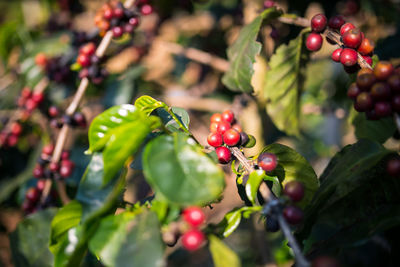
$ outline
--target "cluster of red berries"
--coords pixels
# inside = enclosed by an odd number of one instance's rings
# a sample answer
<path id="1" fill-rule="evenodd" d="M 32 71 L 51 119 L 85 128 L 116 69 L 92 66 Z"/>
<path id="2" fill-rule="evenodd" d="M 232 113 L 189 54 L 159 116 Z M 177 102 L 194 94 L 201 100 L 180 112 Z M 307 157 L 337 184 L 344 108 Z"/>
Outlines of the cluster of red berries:
<path id="1" fill-rule="evenodd" d="M 121 37 L 125 33 L 132 33 L 138 27 L 139 23 L 139 15 L 136 10 L 137 7 L 142 15 L 150 15 L 153 11 L 153 7 L 147 3 L 149 1 L 145 1 L 137 1 L 136 7 L 133 9 L 129 9 L 125 8 L 121 2 L 116 1 L 112 1 L 103 5 L 96 15 L 95 20 L 95 24 L 100 30 L 100 34 L 104 35 L 106 31 L 112 29 L 113 37 L 117 38 Z"/>
<path id="2" fill-rule="evenodd" d="M 69 125 L 71 127 L 77 127 L 86 128 L 87 126 L 87 122 L 85 117 L 83 113 L 81 112 L 75 112 L 72 116 L 66 115 L 60 116 L 60 112 L 58 108 L 55 106 L 50 106 L 48 110 L 48 116 L 53 119 L 51 119 L 50 124 L 53 128 L 60 128 L 65 124 Z"/>
<path id="3" fill-rule="evenodd" d="M 255 145 L 255 140 L 253 136 L 249 135 L 242 131 L 241 127 L 235 121 L 234 113 L 230 110 L 225 110 L 222 114 L 218 113 L 213 114 L 211 118 L 210 129 L 211 133 L 207 136 L 207 141 L 209 145 L 216 148 L 216 152 L 218 159 L 221 164 L 226 164 L 230 162 L 232 158 L 232 155 L 228 147 L 241 146 L 251 147 Z"/>
<path id="4" fill-rule="evenodd" d="M 54 145 L 50 144 L 43 147 L 41 156 L 38 160 L 37 164 L 33 170 L 33 176 L 38 179 L 43 178 L 52 178 L 56 179 L 67 178 L 71 175 L 75 166 L 74 162 L 70 160 L 70 151 L 63 151 L 61 155 L 61 162 L 51 162 L 51 158 L 54 150 Z"/>
<path id="5" fill-rule="evenodd" d="M 203 243 L 205 239 L 205 235 L 199 228 L 205 221 L 205 215 L 201 208 L 197 207 L 188 207 L 183 211 L 182 216 L 184 221 L 189 225 L 190 229 L 185 232 L 182 236 L 182 244 L 185 249 L 189 251 L 193 251 L 198 249 Z"/>
<path id="6" fill-rule="evenodd" d="M 4 129 L 0 134 L 0 146 L 4 147 L 5 146 L 11 147 L 15 146 L 18 142 L 19 137 L 22 133 L 23 131 L 23 127 L 19 122 L 15 121 L 16 122 L 12 122 L 9 128 L 10 129 Z"/>
<path id="7" fill-rule="evenodd" d="M 23 110 L 22 119 L 23 120 L 27 119 L 34 110 L 43 102 L 44 98 L 44 94 L 41 92 L 32 92 L 30 88 L 26 87 L 22 90 L 22 91 L 20 96 L 17 101 L 17 105 Z"/>
<path id="8" fill-rule="evenodd" d="M 22 208 L 25 214 L 30 214 L 35 212 L 43 190 L 45 186 L 45 181 L 46 180 L 42 179 L 37 181 L 36 187 L 32 187 L 27 190 L 25 194 L 25 199 L 22 205 Z"/>
<path id="9" fill-rule="evenodd" d="M 342 16 L 338 15 L 333 17 L 328 21 L 325 15 L 321 14 L 316 14 L 311 20 L 311 27 L 313 32 L 308 35 L 306 42 L 306 47 L 311 51 L 317 51 L 321 48 L 323 40 L 321 34 L 328 27 L 333 31 L 340 33 L 343 46 L 333 51 L 331 58 L 333 61 L 342 63 L 346 71 L 351 73 L 358 70 L 358 52 L 362 56 L 369 65 L 372 65 L 372 56 L 374 49 L 374 45 L 372 41 L 365 37 L 363 32 L 362 32 L 351 23 L 346 23 Z M 336 44 L 333 41 L 327 38 L 328 43 Z"/>
<path id="10" fill-rule="evenodd" d="M 108 74 L 105 68 L 100 67 L 101 60 L 102 59 L 95 55 L 96 49 L 96 45 L 92 42 L 91 42 L 84 45 L 80 48 L 78 56 L 76 62 L 81 69 L 79 73 L 79 79 L 88 78 L 95 84 L 100 84 Z"/>
<path id="11" fill-rule="evenodd" d="M 365 68 L 360 70 L 357 75 L 356 82 L 351 84 L 347 92 L 348 97 L 354 101 L 354 108 L 360 112 L 365 112 L 367 119 L 372 120 L 376 120 L 384 117 L 391 116 L 393 112 L 400 112 L 400 68 L 395 69 L 390 62 L 381 61 L 376 64 L 373 70 Z"/>
<path id="12" fill-rule="evenodd" d="M 69 60 L 65 60 L 65 58 L 59 56 L 53 57 L 49 57 L 47 56 L 43 53 L 38 53 L 35 58 L 35 62 L 37 66 L 41 67 L 46 73 L 47 76 L 50 81 L 53 81 L 57 83 L 65 83 L 69 81 L 71 77 L 72 73 L 69 64 Z"/>

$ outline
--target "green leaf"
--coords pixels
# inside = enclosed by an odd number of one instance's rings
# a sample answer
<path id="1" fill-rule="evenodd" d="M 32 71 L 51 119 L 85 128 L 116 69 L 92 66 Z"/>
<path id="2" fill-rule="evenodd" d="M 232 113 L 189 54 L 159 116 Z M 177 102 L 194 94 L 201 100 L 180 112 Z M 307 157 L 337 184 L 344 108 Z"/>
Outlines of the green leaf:
<path id="1" fill-rule="evenodd" d="M 172 117 L 170 113 L 164 109 L 162 108 L 158 108 L 160 109 L 156 109 L 157 113 L 157 114 L 161 119 L 163 123 L 168 130 L 172 132 L 175 132 L 180 131 L 181 128 L 177 121 Z M 181 123 L 183 125 L 188 129 L 189 129 L 190 118 L 188 114 L 185 109 L 176 107 L 172 107 L 171 110 L 175 115 Z"/>
<path id="2" fill-rule="evenodd" d="M 208 237 L 210 249 L 214 264 L 215 267 L 240 267 L 241 263 L 239 258 L 236 253 L 227 246 L 217 237 L 213 235 L 209 235 Z"/>
<path id="3" fill-rule="evenodd" d="M 164 103 L 161 101 L 159 101 L 147 95 L 146 95 L 139 97 L 135 102 L 134 104 L 137 108 L 145 113 L 145 114 L 150 115 L 155 109 L 160 108 L 168 108 L 168 106 Z"/>
<path id="4" fill-rule="evenodd" d="M 48 247 L 50 236 L 51 221 L 57 211 L 54 209 L 41 210 L 26 218 L 18 224 L 17 228 L 10 236 L 10 242 L 13 259 L 15 266 L 42 267 L 53 266 L 53 256 Z"/>
<path id="5" fill-rule="evenodd" d="M 78 201 L 74 200 L 69 203 L 60 209 L 58 211 L 56 215 L 53 219 L 51 223 L 51 235 L 50 246 L 56 243 L 58 239 L 70 229 L 77 226 L 81 220 L 82 208 L 81 204 Z"/>
<path id="6" fill-rule="evenodd" d="M 165 135 L 159 136 L 148 143 L 143 154 L 143 168 L 146 179 L 155 191 L 170 202 L 179 205 L 198 205 L 205 204 L 219 197 L 224 187 L 224 175 L 221 169 L 203 152 L 201 147 L 196 144 L 195 140 L 182 133 L 175 132 L 171 136 Z"/>
<path id="7" fill-rule="evenodd" d="M 350 122 L 355 128 L 355 134 L 358 139 L 368 139 L 376 141 L 380 143 L 383 143 L 395 133 L 396 127 L 392 117 L 384 118 L 377 120 L 372 121 L 367 119 L 364 113 L 360 113 L 356 111 L 352 108 L 349 118 Z"/>
<path id="8" fill-rule="evenodd" d="M 278 177 L 276 176 L 271 176 L 265 175 L 264 177 L 264 181 L 268 181 L 272 183 L 271 190 L 275 196 L 279 196 L 281 195 L 282 187 Z"/>
<path id="9" fill-rule="evenodd" d="M 261 183 L 264 179 L 265 173 L 263 170 L 256 170 L 249 175 L 249 178 L 245 186 L 245 189 L 247 197 L 251 202 L 254 206 L 257 195 L 258 189 Z"/>
<path id="10" fill-rule="evenodd" d="M 251 80 L 254 72 L 253 68 L 253 64 L 255 61 L 255 57 L 261 52 L 261 45 L 256 39 L 263 20 L 269 21 L 278 17 L 283 13 L 275 8 L 271 8 L 265 10 L 250 23 L 242 28 L 236 41 L 228 48 L 227 53 L 230 64 L 229 70 L 225 74 L 222 79 L 223 84 L 231 90 L 249 93 L 253 91 Z"/>
<path id="11" fill-rule="evenodd" d="M 304 197 L 297 205 L 302 208 L 311 202 L 313 196 L 319 186 L 319 182 L 317 177 L 313 169 L 306 159 L 301 155 L 294 150 L 286 146 L 281 144 L 275 143 L 265 147 L 262 152 L 267 152 L 272 153 L 276 155 L 278 159 L 278 164 L 277 168 L 272 173 L 277 176 L 281 182 L 283 186 L 290 181 L 295 180 L 302 182 L 305 188 L 305 193 Z"/>
<path id="12" fill-rule="evenodd" d="M 305 66 L 309 59 L 309 53 L 305 47 L 304 43 L 309 29 L 304 29 L 297 38 L 290 41 L 288 45 L 284 44 L 279 47 L 271 58 L 269 64 L 269 69 L 265 78 L 264 95 L 267 102 L 266 109 L 269 116 L 277 127 L 279 129 L 290 135 L 294 135 L 298 136 L 300 132 L 299 122 L 300 118 L 300 100 L 303 90 L 306 70 Z"/>
<path id="13" fill-rule="evenodd" d="M 219 224 L 223 226 L 224 230 L 222 236 L 227 237 L 235 231 L 239 225 L 241 221 L 242 217 L 248 218 L 252 213 L 256 212 L 261 211 L 262 207 L 260 206 L 244 206 L 246 207 L 239 208 L 227 213 L 224 218 L 224 220 Z"/>

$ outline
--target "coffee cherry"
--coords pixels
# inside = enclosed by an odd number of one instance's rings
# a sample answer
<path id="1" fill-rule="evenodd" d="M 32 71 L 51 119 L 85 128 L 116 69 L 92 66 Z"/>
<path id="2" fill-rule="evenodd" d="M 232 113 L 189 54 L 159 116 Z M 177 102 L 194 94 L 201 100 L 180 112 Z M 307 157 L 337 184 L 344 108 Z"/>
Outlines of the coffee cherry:
<path id="1" fill-rule="evenodd" d="M 333 29 L 338 30 L 340 29 L 345 22 L 345 21 L 342 16 L 338 15 L 331 17 L 329 20 L 328 26 Z"/>
<path id="2" fill-rule="evenodd" d="M 64 150 L 66 151 L 62 151 L 61 158 L 61 160 L 68 160 L 70 157 L 70 151 Z"/>
<path id="3" fill-rule="evenodd" d="M 358 52 L 363 55 L 367 55 L 371 54 L 374 50 L 374 46 L 373 42 L 368 39 L 369 38 L 364 38 L 361 43 L 359 47 L 358 48 Z"/>
<path id="4" fill-rule="evenodd" d="M 220 147 L 223 143 L 223 138 L 221 134 L 214 132 L 215 133 L 210 133 L 207 138 L 207 141 L 210 146 L 216 147 Z"/>
<path id="5" fill-rule="evenodd" d="M 340 61 L 343 65 L 348 67 L 353 66 L 358 63 L 357 62 L 358 55 L 357 52 L 355 50 L 348 48 L 344 48 L 340 56 Z"/>
<path id="6" fill-rule="evenodd" d="M 283 211 L 283 215 L 286 220 L 289 224 L 295 225 L 300 223 L 302 221 L 303 217 L 303 211 L 299 208 L 295 206 L 286 206 Z"/>
<path id="7" fill-rule="evenodd" d="M 393 74 L 388 78 L 387 82 L 392 91 L 397 93 L 400 92 L 400 75 L 398 74 Z"/>
<path id="8" fill-rule="evenodd" d="M 31 88 L 25 87 L 21 92 L 21 97 L 27 99 L 31 97 L 32 93 L 33 92 L 29 89 Z"/>
<path id="9" fill-rule="evenodd" d="M 37 181 L 36 187 L 40 192 L 44 190 L 46 182 L 46 181 L 45 179 L 41 179 Z"/>
<path id="10" fill-rule="evenodd" d="M 379 102 L 375 103 L 374 109 L 376 113 L 377 116 L 382 117 L 390 116 L 392 113 L 392 108 L 390 102 Z"/>
<path id="11" fill-rule="evenodd" d="M 234 126 L 233 124 L 231 128 L 239 132 L 240 134 L 242 131 L 242 129 L 240 125 L 238 124 L 234 124 Z"/>
<path id="12" fill-rule="evenodd" d="M 249 136 L 244 132 L 240 132 L 240 144 L 241 146 L 245 146 L 249 141 Z"/>
<path id="13" fill-rule="evenodd" d="M 271 0 L 267 0 L 265 1 L 264 1 L 263 5 L 265 9 L 267 9 L 273 7 L 275 4 L 275 2 Z"/>
<path id="14" fill-rule="evenodd" d="M 33 176 L 36 178 L 42 178 L 44 173 L 44 170 L 42 166 L 38 165 L 33 169 Z"/>
<path id="15" fill-rule="evenodd" d="M 42 148 L 42 153 L 49 156 L 53 153 L 54 147 L 54 145 L 50 144 L 46 145 Z"/>
<path id="16" fill-rule="evenodd" d="M 280 230 L 280 226 L 278 220 L 273 216 L 271 216 L 267 215 L 266 217 L 265 230 L 268 232 L 276 232 Z"/>
<path id="17" fill-rule="evenodd" d="M 74 124 L 78 126 L 83 127 L 83 128 L 86 127 L 86 119 L 83 113 L 79 112 L 77 112 L 73 114 L 73 118 L 72 119 Z"/>
<path id="18" fill-rule="evenodd" d="M 373 70 L 368 68 L 362 68 L 362 70 L 361 68 L 357 74 L 357 76 L 359 76 L 365 74 L 373 74 Z"/>
<path id="19" fill-rule="evenodd" d="M 222 120 L 227 122 L 231 124 L 233 123 L 235 119 L 234 116 L 233 112 L 229 110 L 227 110 L 223 112 L 222 115 Z"/>
<path id="20" fill-rule="evenodd" d="M 49 116 L 55 118 L 53 117 L 58 117 L 59 115 L 59 109 L 55 106 L 50 106 L 48 110 L 48 112 Z"/>
<path id="21" fill-rule="evenodd" d="M 222 114 L 218 113 L 214 113 L 211 117 L 210 120 L 213 124 L 213 122 L 217 123 L 220 123 L 222 120 Z"/>
<path id="22" fill-rule="evenodd" d="M 18 136 L 22 133 L 23 129 L 23 128 L 20 123 L 16 122 L 13 122 L 11 125 L 11 134 Z"/>
<path id="23" fill-rule="evenodd" d="M 311 20 L 311 27 L 313 31 L 318 32 L 323 32 L 325 29 L 327 25 L 327 19 L 325 15 L 323 14 L 318 14 L 314 16 L 313 16 Z"/>
<path id="24" fill-rule="evenodd" d="M 331 56 L 332 60 L 336 62 L 340 62 L 340 58 L 341 52 L 344 50 L 341 48 L 339 48 L 333 51 Z"/>
<path id="25" fill-rule="evenodd" d="M 75 164 L 72 161 L 68 160 L 62 160 L 61 162 L 61 166 L 59 171 L 60 175 L 62 178 L 66 178 L 70 176 L 71 176 Z"/>
<path id="26" fill-rule="evenodd" d="M 115 10 L 114 8 L 113 15 L 115 18 L 122 18 L 124 15 L 124 10 L 121 8 L 116 8 Z"/>
<path id="27" fill-rule="evenodd" d="M 151 6 L 152 5 L 146 4 L 142 6 L 140 10 L 141 14 L 144 15 L 149 15 L 153 13 L 153 7 Z"/>
<path id="28" fill-rule="evenodd" d="M 49 170 L 54 173 L 55 172 L 57 172 L 58 171 L 60 167 L 59 163 L 55 162 L 51 162 L 49 165 Z"/>
<path id="29" fill-rule="evenodd" d="M 350 30 L 349 30 L 343 34 L 342 39 L 344 45 L 350 48 L 357 49 L 360 45 L 362 41 L 362 37 L 361 32 L 359 29 L 355 28 Z"/>
<path id="30" fill-rule="evenodd" d="M 82 54 L 80 54 L 77 59 L 77 62 L 80 66 L 85 67 L 91 66 L 90 65 L 90 57 L 86 55 Z"/>
<path id="31" fill-rule="evenodd" d="M 340 267 L 340 266 L 339 262 L 335 259 L 331 257 L 327 256 L 322 256 L 315 258 L 312 262 L 312 263 L 311 267 Z"/>
<path id="32" fill-rule="evenodd" d="M 11 147 L 15 147 L 13 146 L 17 145 L 18 141 L 18 136 L 17 136 L 13 134 L 12 134 L 8 136 L 7 141 L 7 145 Z"/>
<path id="33" fill-rule="evenodd" d="M 233 129 L 228 129 L 223 135 L 223 140 L 226 145 L 230 146 L 234 146 L 238 144 L 240 140 L 240 133 Z"/>
<path id="34" fill-rule="evenodd" d="M 187 223 L 193 227 L 197 227 L 204 223 L 205 219 L 205 215 L 201 208 L 197 207 L 188 207 L 190 208 L 186 208 L 183 212 L 183 218 Z"/>
<path id="35" fill-rule="evenodd" d="M 113 15 L 113 10 L 110 8 L 108 8 L 104 10 L 103 15 L 104 19 L 109 20 L 111 20 L 112 19 L 114 14 Z"/>
<path id="36" fill-rule="evenodd" d="M 211 133 L 216 132 L 217 132 L 218 123 L 214 122 L 213 121 L 210 125 L 210 132 L 213 132 Z"/>
<path id="37" fill-rule="evenodd" d="M 139 24 L 139 18 L 137 17 L 133 17 L 129 19 L 129 24 L 135 27 L 137 27 Z"/>
<path id="38" fill-rule="evenodd" d="M 117 27 L 113 27 L 112 30 L 113 36 L 114 38 L 118 38 L 122 36 L 123 34 L 123 28 L 119 26 L 115 26 Z"/>
<path id="39" fill-rule="evenodd" d="M 400 95 L 397 95 L 393 96 L 392 100 L 391 105 L 394 111 L 399 112 L 400 112 Z"/>
<path id="40" fill-rule="evenodd" d="M 41 67 L 45 67 L 46 66 L 48 61 L 46 55 L 43 53 L 38 53 L 35 57 L 35 64 Z"/>
<path id="41" fill-rule="evenodd" d="M 354 83 L 352 83 L 348 89 L 347 94 L 348 97 L 354 100 L 355 100 L 360 93 L 361 91 L 358 86 Z"/>
<path id="42" fill-rule="evenodd" d="M 125 24 L 123 27 L 124 32 L 127 33 L 133 33 L 133 32 L 135 28 L 134 26 L 128 23 L 129 24 Z"/>
<path id="43" fill-rule="evenodd" d="M 230 162 L 232 157 L 231 153 L 229 149 L 223 146 L 216 148 L 216 153 L 220 164 L 226 164 Z"/>
<path id="44" fill-rule="evenodd" d="M 354 107 L 357 111 L 361 112 L 366 111 L 372 108 L 373 106 L 373 102 L 372 98 L 368 92 L 361 92 L 357 97 L 355 103 L 354 102 Z"/>
<path id="45" fill-rule="evenodd" d="M 223 135 L 226 131 L 230 129 L 231 127 L 230 123 L 223 121 L 219 123 L 217 127 L 217 132 Z"/>
<path id="46" fill-rule="evenodd" d="M 205 239 L 205 238 L 204 234 L 200 231 L 196 229 L 192 229 L 185 233 L 182 237 L 182 244 L 185 249 L 189 251 L 193 251 L 198 249 L 201 245 Z"/>
<path id="47" fill-rule="evenodd" d="M 320 49 L 322 45 L 323 40 L 321 35 L 317 33 L 310 33 L 307 38 L 306 41 L 306 46 L 308 50 L 312 51 L 316 51 L 320 50 Z"/>
<path id="48" fill-rule="evenodd" d="M 305 190 L 304 186 L 301 182 L 297 181 L 290 181 L 290 182 L 286 184 L 284 190 L 284 194 L 290 198 L 293 202 L 297 202 L 303 199 Z"/>
<path id="49" fill-rule="evenodd" d="M 381 61 L 377 63 L 374 69 L 374 73 L 377 79 L 380 80 L 385 80 L 389 78 L 392 74 L 394 71 L 393 65 L 390 62 L 386 61 Z"/>
<path id="50" fill-rule="evenodd" d="M 85 45 L 80 49 L 79 53 L 87 56 L 90 56 L 94 54 L 96 50 L 96 45 L 93 43 L 89 43 Z"/>
<path id="51" fill-rule="evenodd" d="M 371 89 L 371 96 L 372 96 L 374 100 L 383 100 L 387 99 L 391 96 L 391 92 L 390 88 L 388 84 L 383 82 L 379 82 L 375 84 L 374 84 Z"/>
<path id="52" fill-rule="evenodd" d="M 396 177 L 400 176 L 400 159 L 397 157 L 390 159 L 387 163 L 386 169 L 387 173 L 391 176 Z"/>
<path id="53" fill-rule="evenodd" d="M 44 94 L 40 92 L 33 92 L 31 100 L 32 99 L 35 103 L 40 104 L 44 99 Z"/>
<path id="54" fill-rule="evenodd" d="M 278 161 L 276 155 L 271 153 L 264 152 L 259 155 L 257 161 L 258 166 L 262 168 L 263 170 L 268 172 L 274 170 L 276 167 L 278 163 Z"/>
<path id="55" fill-rule="evenodd" d="M 355 26 L 351 23 L 346 23 L 342 25 L 340 29 L 340 33 L 343 37 L 344 33 L 345 33 L 350 30 L 355 28 Z"/>
<path id="56" fill-rule="evenodd" d="M 365 73 L 365 74 L 358 75 L 356 81 L 357 86 L 363 91 L 367 91 L 372 87 L 376 80 L 375 76 L 373 74 L 369 73 Z"/>
<path id="57" fill-rule="evenodd" d="M 362 57 L 366 62 L 368 65 L 372 66 L 373 61 L 371 57 L 369 56 L 362 56 Z"/>
<path id="58" fill-rule="evenodd" d="M 36 202 L 39 199 L 40 195 L 40 191 L 36 188 L 33 187 L 28 189 L 25 195 L 26 199 L 32 202 Z"/>

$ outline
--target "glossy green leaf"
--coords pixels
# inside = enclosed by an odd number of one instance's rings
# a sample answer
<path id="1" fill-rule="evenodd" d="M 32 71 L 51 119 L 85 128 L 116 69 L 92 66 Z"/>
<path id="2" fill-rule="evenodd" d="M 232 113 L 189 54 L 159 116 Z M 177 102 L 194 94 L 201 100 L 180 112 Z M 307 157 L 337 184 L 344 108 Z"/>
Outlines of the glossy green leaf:
<path id="1" fill-rule="evenodd" d="M 42 267 L 53 266 L 53 256 L 48 247 L 50 236 L 51 221 L 57 211 L 54 209 L 41 210 L 26 218 L 18 224 L 17 228 L 10 236 L 10 242 L 13 259 L 15 266 L 38 267 Z"/>
<path id="2" fill-rule="evenodd" d="M 213 235 L 209 235 L 208 237 L 210 250 L 213 260 L 214 264 L 215 267 L 240 267 L 241 263 L 239 258 L 237 254 L 226 245 L 217 237 Z"/>
<path id="3" fill-rule="evenodd" d="M 247 197 L 251 202 L 254 206 L 257 196 L 258 189 L 261 183 L 264 179 L 265 173 L 263 170 L 256 170 L 250 174 L 245 186 L 245 189 Z"/>
<path id="4" fill-rule="evenodd" d="M 156 110 L 158 115 L 167 129 L 172 132 L 180 131 L 182 129 L 181 128 L 177 121 L 172 117 L 170 113 L 164 109 L 160 108 Z M 176 117 L 181 123 L 183 125 L 189 130 L 190 118 L 188 114 L 185 109 L 176 107 L 172 107 L 171 110 L 175 115 Z"/>
<path id="5" fill-rule="evenodd" d="M 272 183 L 271 188 L 270 188 L 273 193 L 275 196 L 279 196 L 281 195 L 282 187 L 278 177 L 276 176 L 271 176 L 265 175 L 264 177 L 264 181 L 268 181 Z"/>
<path id="6" fill-rule="evenodd" d="M 295 180 L 302 182 L 305 188 L 305 194 L 303 200 L 296 204 L 300 207 L 304 207 L 311 202 L 313 196 L 319 186 L 319 182 L 315 172 L 312 167 L 304 157 L 294 150 L 286 146 L 281 144 L 276 143 L 266 146 L 262 151 L 272 153 L 276 155 L 278 159 L 278 165 L 272 174 L 277 176 L 281 182 L 283 186 L 290 181 Z"/>
<path id="7" fill-rule="evenodd" d="M 224 218 L 224 219 L 221 223 L 221 224 L 224 228 L 223 235 L 225 237 L 227 237 L 235 231 L 239 225 L 241 221 L 242 217 L 248 218 L 252 213 L 257 212 L 262 210 L 262 206 L 254 206 L 248 207 L 250 206 L 244 206 L 246 207 L 239 208 L 227 213 Z"/>
<path id="8" fill-rule="evenodd" d="M 78 201 L 74 200 L 69 203 L 60 209 L 58 211 L 56 215 L 53 219 L 51 223 L 51 240 L 50 245 L 57 242 L 55 241 L 60 238 L 60 236 L 66 233 L 70 229 L 77 226 L 81 220 L 82 212 L 82 206 Z"/>
<path id="9" fill-rule="evenodd" d="M 264 95 L 267 101 L 266 108 L 268 114 L 278 129 L 285 132 L 290 135 L 300 135 L 300 100 L 303 90 L 305 78 L 305 66 L 309 59 L 309 53 L 305 47 L 305 40 L 310 29 L 306 29 L 301 32 L 297 38 L 290 41 L 288 45 L 282 44 L 271 58 L 269 64 L 269 69 L 265 78 Z"/>
<path id="10" fill-rule="evenodd" d="M 171 135 L 163 135 L 156 138 L 148 143 L 143 154 L 143 168 L 146 179 L 155 191 L 170 202 L 180 205 L 198 205 L 205 204 L 219 197 L 224 187 L 224 175 L 221 169 L 203 152 L 201 147 L 196 144 L 195 140 L 182 133 L 175 132 Z"/>
<path id="11" fill-rule="evenodd" d="M 145 113 L 145 114 L 150 115 L 155 109 L 160 108 L 168 108 L 168 106 L 164 103 L 161 101 L 159 101 L 147 95 L 146 95 L 139 97 L 135 102 L 134 104 L 137 108 Z"/>
<path id="12" fill-rule="evenodd" d="M 364 113 L 360 113 L 356 111 L 352 108 L 349 118 L 350 122 L 355 128 L 355 134 L 358 140 L 364 138 L 376 141 L 380 143 L 383 143 L 395 133 L 396 127 L 392 117 L 384 118 L 377 120 L 367 120 L 367 119 Z"/>
<path id="13" fill-rule="evenodd" d="M 265 10 L 250 23 L 242 28 L 236 41 L 228 48 L 227 53 L 230 64 L 229 70 L 223 75 L 222 81 L 226 87 L 227 87 L 231 90 L 249 93 L 253 91 L 251 80 L 254 72 L 253 68 L 253 64 L 255 61 L 255 57 L 261 52 L 261 44 L 256 41 L 261 25 L 264 20 L 268 21 L 277 18 L 283 13 L 274 8 L 270 8 Z"/>

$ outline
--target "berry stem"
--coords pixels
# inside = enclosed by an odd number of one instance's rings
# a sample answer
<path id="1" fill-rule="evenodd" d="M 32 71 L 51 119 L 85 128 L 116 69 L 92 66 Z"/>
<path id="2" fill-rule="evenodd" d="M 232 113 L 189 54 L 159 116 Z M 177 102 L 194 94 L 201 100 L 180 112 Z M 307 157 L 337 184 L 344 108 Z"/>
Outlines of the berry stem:
<path id="1" fill-rule="evenodd" d="M 282 213 L 278 213 L 278 221 L 283 233 L 288 241 L 292 249 L 296 259 L 297 266 L 301 267 L 305 267 L 310 266 L 309 262 L 306 259 L 302 253 L 300 247 L 297 242 L 293 235 L 287 222 L 283 217 Z M 255 171 L 254 167 L 252 162 L 248 160 L 240 150 L 236 147 L 229 147 L 230 151 L 243 166 L 249 174 Z M 259 190 L 262 196 L 266 202 L 276 199 L 276 198 L 265 183 L 261 183 Z"/>

